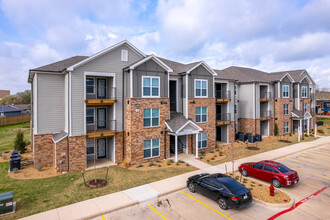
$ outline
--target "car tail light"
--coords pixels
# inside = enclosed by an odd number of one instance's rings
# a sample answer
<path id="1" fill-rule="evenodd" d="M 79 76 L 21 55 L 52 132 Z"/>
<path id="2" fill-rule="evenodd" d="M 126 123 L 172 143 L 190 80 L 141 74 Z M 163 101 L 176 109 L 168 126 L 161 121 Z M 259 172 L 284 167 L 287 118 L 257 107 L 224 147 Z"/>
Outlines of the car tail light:
<path id="1" fill-rule="evenodd" d="M 240 198 L 232 197 L 230 198 L 234 201 L 238 201 L 239 199 Z"/>
<path id="2" fill-rule="evenodd" d="M 284 176 L 285 179 L 289 179 L 289 176 Z"/>

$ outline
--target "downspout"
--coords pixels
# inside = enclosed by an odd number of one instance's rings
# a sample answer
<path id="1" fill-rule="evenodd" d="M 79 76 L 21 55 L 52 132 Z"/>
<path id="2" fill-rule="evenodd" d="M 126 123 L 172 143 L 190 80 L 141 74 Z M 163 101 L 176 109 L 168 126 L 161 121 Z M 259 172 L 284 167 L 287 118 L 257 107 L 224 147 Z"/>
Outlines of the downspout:
<path id="1" fill-rule="evenodd" d="M 71 102 L 70 97 L 70 86 L 71 82 L 70 71 L 68 74 L 68 128 L 67 145 L 67 154 L 68 162 L 67 160 L 68 166 L 68 173 L 69 171 L 70 164 L 69 157 L 69 152 L 70 154 L 69 147 L 69 136 L 71 132 L 70 127 L 71 129 L 71 124 L 70 119 L 71 121 L 71 116 L 70 107 L 69 107 Z"/>
<path id="2" fill-rule="evenodd" d="M 164 159 L 166 159 L 166 129 L 164 129 L 164 147 L 165 145 L 164 150 Z"/>
<path id="3" fill-rule="evenodd" d="M 257 100 L 256 95 L 256 83 L 255 81 L 255 85 L 254 88 L 255 86 L 254 90 L 255 88 L 254 94 L 255 92 L 255 98 L 254 96 L 255 100 L 255 103 L 254 101 L 255 107 L 255 113 L 254 111 L 255 117 L 255 136 L 256 134 L 256 129 L 257 123 L 257 119 L 256 115 L 257 117 L 256 112 L 257 112 L 256 105 Z"/>
<path id="4" fill-rule="evenodd" d="M 274 111 L 273 119 L 274 123 L 273 124 L 273 132 L 274 134 L 275 126 L 275 122 L 276 124 L 275 119 L 275 85 L 277 84 L 274 84 L 273 89 L 273 93 L 274 97 L 273 102 L 273 113 Z"/>
<path id="5" fill-rule="evenodd" d="M 122 98 L 122 123 L 123 129 L 122 127 L 123 132 L 122 149 L 123 149 L 122 152 L 122 159 L 124 162 L 125 154 L 125 138 L 126 134 L 125 127 L 125 110 L 124 112 L 125 106 L 125 82 L 124 84 L 125 80 L 125 72 L 123 69 L 123 77 L 122 86 L 123 90 L 121 91 L 123 91 Z"/>

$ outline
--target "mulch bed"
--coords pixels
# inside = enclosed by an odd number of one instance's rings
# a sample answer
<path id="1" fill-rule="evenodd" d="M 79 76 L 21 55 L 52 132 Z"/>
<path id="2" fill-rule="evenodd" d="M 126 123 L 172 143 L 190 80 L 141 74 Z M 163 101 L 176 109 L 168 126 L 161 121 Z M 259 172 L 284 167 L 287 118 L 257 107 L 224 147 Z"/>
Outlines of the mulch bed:
<path id="1" fill-rule="evenodd" d="M 105 186 L 107 185 L 107 181 L 103 179 L 94 179 L 92 180 L 88 180 L 90 181 L 86 182 L 86 186 L 92 189 L 100 188 Z"/>
<path id="2" fill-rule="evenodd" d="M 250 146 L 245 148 L 249 150 L 253 150 L 256 151 L 261 149 L 258 147 Z"/>
<path id="3" fill-rule="evenodd" d="M 292 141 L 286 140 L 278 140 L 281 142 L 288 143 L 292 143 Z"/>

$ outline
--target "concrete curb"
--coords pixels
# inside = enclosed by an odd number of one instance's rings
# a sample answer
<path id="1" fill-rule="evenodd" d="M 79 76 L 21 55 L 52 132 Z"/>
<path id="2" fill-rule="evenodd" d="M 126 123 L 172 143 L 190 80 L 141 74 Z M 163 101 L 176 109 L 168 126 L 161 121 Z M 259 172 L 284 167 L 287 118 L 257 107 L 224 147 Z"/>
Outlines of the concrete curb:
<path id="1" fill-rule="evenodd" d="M 94 213 L 87 217 L 86 215 L 83 219 L 82 217 L 82 220 L 87 219 L 95 218 L 101 215 L 104 215 L 109 213 L 112 212 L 122 209 L 124 209 L 138 204 L 140 203 L 135 201 L 130 203 L 129 203 L 116 208 L 107 210 L 102 212 L 102 211 L 99 213 Z"/>

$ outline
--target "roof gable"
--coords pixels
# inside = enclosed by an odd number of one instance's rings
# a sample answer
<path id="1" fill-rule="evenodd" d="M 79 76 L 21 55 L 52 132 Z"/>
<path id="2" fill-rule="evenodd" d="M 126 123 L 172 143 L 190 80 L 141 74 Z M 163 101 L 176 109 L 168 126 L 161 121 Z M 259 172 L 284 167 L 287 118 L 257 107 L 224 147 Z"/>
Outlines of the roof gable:
<path id="1" fill-rule="evenodd" d="M 208 69 L 208 73 L 209 71 L 213 76 L 217 76 L 217 73 L 203 61 L 202 61 L 198 63 L 197 64 L 192 66 L 192 67 L 185 72 L 188 74 L 192 73 L 190 72 L 192 71 L 200 66 L 203 66 L 207 71 Z"/>
<path id="2" fill-rule="evenodd" d="M 147 62 L 148 60 L 152 60 L 154 61 L 168 72 L 173 72 L 173 70 L 158 58 L 157 57 L 153 55 L 150 55 L 148 56 L 144 58 L 143 58 L 135 63 L 134 63 L 127 68 L 132 70 L 143 63 Z"/>
<path id="3" fill-rule="evenodd" d="M 280 80 L 282 82 L 283 80 L 284 82 L 286 78 L 287 78 L 289 82 L 293 83 L 294 82 L 293 78 L 288 74 L 290 73 L 287 73 L 283 76 L 282 77 Z"/>

